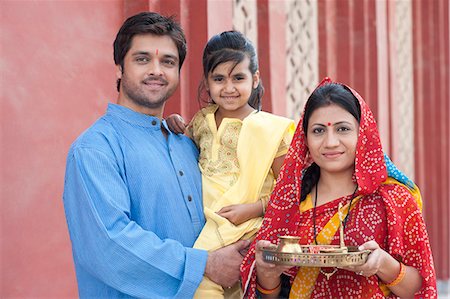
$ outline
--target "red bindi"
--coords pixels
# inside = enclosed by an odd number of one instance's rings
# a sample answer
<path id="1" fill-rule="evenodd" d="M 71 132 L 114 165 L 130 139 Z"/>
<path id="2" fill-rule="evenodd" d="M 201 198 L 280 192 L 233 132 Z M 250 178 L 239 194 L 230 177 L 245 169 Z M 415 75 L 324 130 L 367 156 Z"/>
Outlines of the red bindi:
<path id="1" fill-rule="evenodd" d="M 329 122 L 326 124 L 329 126 L 331 126 L 331 123 Z"/>

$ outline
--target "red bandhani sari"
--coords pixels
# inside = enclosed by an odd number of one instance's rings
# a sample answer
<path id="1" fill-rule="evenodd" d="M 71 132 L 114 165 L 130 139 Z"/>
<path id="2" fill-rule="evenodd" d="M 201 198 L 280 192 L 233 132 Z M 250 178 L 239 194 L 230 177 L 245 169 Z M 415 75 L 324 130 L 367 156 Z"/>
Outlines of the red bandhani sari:
<path id="1" fill-rule="evenodd" d="M 358 186 L 356 197 L 353 201 L 345 231 L 345 242 L 347 246 L 357 246 L 374 239 L 381 248 L 406 265 L 416 268 L 422 276 L 422 286 L 415 298 L 437 298 L 436 279 L 431 250 L 421 210 L 408 188 L 393 179 L 388 179 L 379 135 L 373 115 L 369 108 L 358 93 L 350 89 L 358 100 L 361 107 L 361 116 L 355 163 L 355 176 Z M 256 298 L 255 244 L 259 240 L 268 240 L 277 245 L 278 236 L 286 235 L 299 236 L 302 244 L 312 244 L 314 240 L 312 224 L 312 206 L 310 197 L 301 203 L 299 202 L 301 186 L 302 171 L 310 165 L 305 136 L 302 127 L 303 116 L 297 127 L 295 135 L 286 157 L 268 206 L 262 226 L 241 266 L 245 298 Z M 332 272 L 334 269 L 306 267 L 292 267 L 286 275 L 290 276 L 291 286 L 290 298 L 375 298 L 396 297 L 376 276 L 366 277 L 347 270 L 339 269 L 328 280 L 322 272 Z M 316 208 L 316 217 L 317 239 L 319 244 L 339 244 L 337 212 L 340 203 L 344 206 L 342 210 L 346 215 L 351 196 L 345 196 Z M 327 77 L 319 86 L 332 82 Z"/>

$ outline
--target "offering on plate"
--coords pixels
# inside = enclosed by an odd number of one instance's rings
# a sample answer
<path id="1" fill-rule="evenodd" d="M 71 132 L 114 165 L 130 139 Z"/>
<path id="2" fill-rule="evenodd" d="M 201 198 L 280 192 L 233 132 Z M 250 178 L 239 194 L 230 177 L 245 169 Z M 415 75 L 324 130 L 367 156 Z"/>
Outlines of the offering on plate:
<path id="1" fill-rule="evenodd" d="M 267 247 L 263 248 L 263 256 L 264 260 L 271 263 L 296 266 L 325 267 L 340 267 L 360 265 L 365 263 L 371 251 L 367 250 L 360 251 L 357 246 L 346 246 L 344 241 L 343 218 L 341 210 L 341 206 L 339 206 L 339 217 L 340 225 L 339 229 L 340 241 L 340 245 L 300 245 L 300 237 L 292 236 L 280 236 L 278 246 Z"/>

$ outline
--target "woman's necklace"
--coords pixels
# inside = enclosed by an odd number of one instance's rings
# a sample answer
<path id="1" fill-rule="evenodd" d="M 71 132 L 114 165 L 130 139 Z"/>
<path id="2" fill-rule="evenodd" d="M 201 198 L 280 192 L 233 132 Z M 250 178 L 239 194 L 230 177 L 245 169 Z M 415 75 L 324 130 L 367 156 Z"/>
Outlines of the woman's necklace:
<path id="1" fill-rule="evenodd" d="M 318 195 L 318 182 L 316 185 L 314 205 L 313 208 L 313 227 L 314 239 L 315 245 L 318 245 L 317 239 L 316 224 L 316 211 Z M 351 205 L 355 195 L 358 188 L 358 186 L 356 186 L 356 187 L 353 193 L 352 192 L 350 203 L 348 207 L 347 214 L 344 219 L 343 221 L 343 225 L 344 229 L 349 218 Z"/>
<path id="2" fill-rule="evenodd" d="M 316 224 L 316 212 L 318 193 L 318 182 L 316 185 L 316 190 L 314 203 L 313 210 L 313 227 L 314 239 L 315 245 L 318 245 L 317 241 Z M 350 214 L 350 209 L 355 195 L 358 188 L 358 186 L 357 185 L 355 189 L 351 197 L 351 198 L 347 212 L 347 214 L 342 223 L 344 230 Z M 332 272 L 326 272 L 322 270 L 322 268 L 321 267 L 320 272 L 325 275 L 325 276 L 328 281 L 330 277 L 337 272 L 338 268 L 334 268 Z"/>

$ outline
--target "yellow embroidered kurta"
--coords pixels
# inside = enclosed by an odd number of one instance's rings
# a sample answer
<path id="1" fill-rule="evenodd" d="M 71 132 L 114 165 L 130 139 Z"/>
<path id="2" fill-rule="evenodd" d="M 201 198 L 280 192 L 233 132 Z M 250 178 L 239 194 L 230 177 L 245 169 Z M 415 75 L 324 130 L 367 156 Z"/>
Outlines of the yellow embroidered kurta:
<path id="1" fill-rule="evenodd" d="M 209 250 L 214 250 L 235 242 L 241 239 L 253 236 L 260 227 L 262 219 L 261 217 L 247 221 L 237 226 L 215 213 L 223 207 L 235 204 L 253 203 L 261 198 L 269 195 L 273 189 L 275 181 L 271 166 L 275 158 L 286 154 L 295 128 L 293 120 L 260 111 L 252 113 L 243 120 L 225 118 L 218 129 L 216 125 L 214 114 L 217 109 L 217 105 L 212 105 L 203 109 L 196 114 L 189 127 L 189 132 L 200 150 L 199 166 L 202 174 L 204 211 L 206 219 L 206 224 L 195 244 L 194 247 Z"/>

